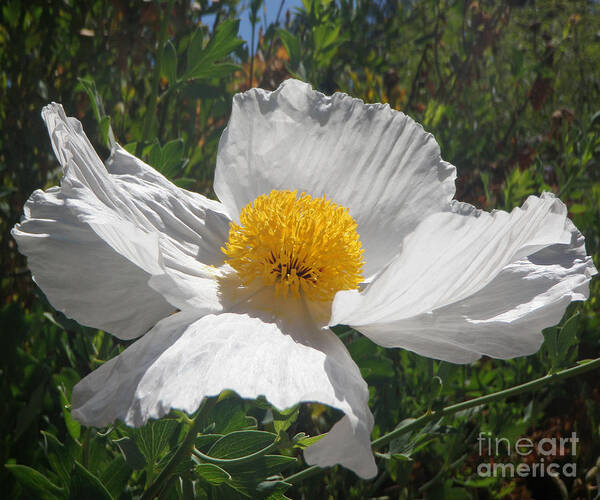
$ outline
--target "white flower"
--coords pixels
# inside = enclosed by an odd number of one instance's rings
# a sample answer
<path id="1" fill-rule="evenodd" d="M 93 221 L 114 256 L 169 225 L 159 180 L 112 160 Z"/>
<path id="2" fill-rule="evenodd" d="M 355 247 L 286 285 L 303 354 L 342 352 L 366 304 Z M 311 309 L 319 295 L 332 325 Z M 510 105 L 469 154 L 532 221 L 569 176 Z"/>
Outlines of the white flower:
<path id="1" fill-rule="evenodd" d="M 203 398 L 230 388 L 246 399 L 263 395 L 281 410 L 303 401 L 319 402 L 344 411 L 345 415 L 324 438 L 305 450 L 306 462 L 323 466 L 341 464 L 367 479 L 377 473 L 369 441 L 374 419 L 369 409 L 367 386 L 342 342 L 327 327 L 348 324 L 383 346 L 407 348 L 422 355 L 459 363 L 471 362 L 483 354 L 501 359 L 531 354 L 542 344 L 541 330 L 558 322 L 570 301 L 587 299 L 590 278 L 596 271 L 584 248 L 584 239 L 567 217 L 566 205 L 550 194 L 529 198 L 521 209 L 485 213 L 453 200 L 455 168 L 442 160 L 434 138 L 408 117 L 383 105 L 367 105 L 344 94 L 322 95 L 299 81 L 288 80 L 274 93 L 256 89 L 235 96 L 231 120 L 220 141 L 214 187 L 220 203 L 176 187 L 156 171 L 118 146 L 103 165 L 76 119 L 66 117 L 60 104 L 50 104 L 42 113 L 64 173 L 61 186 L 33 193 L 13 234 L 28 260 L 34 278 L 54 306 L 80 323 L 105 330 L 124 340 L 144 336 L 82 380 L 73 391 L 73 415 L 86 425 L 103 426 L 118 418 L 135 427 L 174 408 L 195 412 Z"/>

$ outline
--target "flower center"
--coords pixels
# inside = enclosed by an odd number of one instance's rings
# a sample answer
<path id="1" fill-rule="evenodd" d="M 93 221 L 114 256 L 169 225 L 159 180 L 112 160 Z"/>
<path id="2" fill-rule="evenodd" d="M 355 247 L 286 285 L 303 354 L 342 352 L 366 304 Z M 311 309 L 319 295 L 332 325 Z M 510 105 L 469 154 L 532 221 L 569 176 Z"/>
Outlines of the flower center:
<path id="1" fill-rule="evenodd" d="M 325 198 L 314 198 L 304 192 L 298 196 L 296 191 L 284 191 L 274 190 L 267 195 L 261 195 L 242 209 L 240 216 L 240 224 L 230 223 L 229 241 L 221 249 L 227 257 L 227 261 L 237 272 L 246 285 L 256 278 L 262 278 L 265 284 L 274 285 L 276 294 L 285 298 L 290 293 L 297 298 L 302 291 L 309 299 L 324 301 L 332 300 L 337 290 L 356 289 L 362 280 L 363 252 L 357 231 L 357 225 L 347 209 Z"/>

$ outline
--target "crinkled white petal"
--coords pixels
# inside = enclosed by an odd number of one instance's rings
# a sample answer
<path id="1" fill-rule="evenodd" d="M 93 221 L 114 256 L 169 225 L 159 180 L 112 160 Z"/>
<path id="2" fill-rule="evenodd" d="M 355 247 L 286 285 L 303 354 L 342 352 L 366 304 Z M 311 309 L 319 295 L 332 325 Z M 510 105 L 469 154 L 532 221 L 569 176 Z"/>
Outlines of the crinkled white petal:
<path id="1" fill-rule="evenodd" d="M 509 213 L 498 211 L 491 214 L 475 210 L 464 204 L 456 205 L 456 213 L 435 215 L 423 223 L 406 241 L 403 251 L 377 279 L 362 292 L 339 292 L 334 301 L 331 324 L 344 323 L 353 326 L 379 344 L 389 347 L 404 347 L 425 356 L 461 363 L 473 361 L 483 354 L 499 358 L 508 358 L 534 353 L 543 341 L 542 330 L 559 322 L 566 307 L 572 300 L 583 300 L 588 297 L 589 281 L 596 271 L 590 257 L 586 255 L 583 237 L 566 217 L 566 207 L 551 195 L 546 194 L 540 198 L 530 197 L 521 209 L 516 209 Z"/>
<path id="2" fill-rule="evenodd" d="M 257 197 L 274 189 L 303 191 L 314 197 L 326 196 L 335 202 L 348 208 L 358 224 L 358 230 L 365 253 L 365 278 L 377 272 L 399 251 L 403 239 L 429 214 L 448 209 L 454 193 L 455 168 L 441 160 L 439 147 L 431 134 L 425 132 L 421 126 L 405 115 L 381 104 L 368 105 L 343 93 L 326 96 L 313 90 L 310 85 L 294 80 L 286 80 L 274 93 L 255 88 L 234 97 L 231 119 L 220 140 L 214 187 L 217 196 L 226 207 L 231 218 L 237 219 L 242 208 Z"/>
<path id="3" fill-rule="evenodd" d="M 219 269 L 205 264 L 177 248 L 162 232 L 146 232 L 130 221 L 121 218 L 97 200 L 89 190 L 80 185 L 74 187 L 78 182 L 65 178 L 62 185 L 62 193 L 66 200 L 66 204 L 74 214 L 118 253 L 133 262 L 148 273 L 147 284 L 169 302 L 173 308 L 191 308 L 205 313 L 222 311 L 218 279 L 223 273 Z M 137 240 L 144 244 L 136 244 Z"/>
<path id="4" fill-rule="evenodd" d="M 134 338 L 145 332 L 174 309 L 164 298 L 147 285 L 149 274 L 115 251 L 86 224 L 81 222 L 67 209 L 59 188 L 53 188 L 45 192 L 36 190 L 25 205 L 25 217 L 12 231 L 21 252 L 28 256 L 28 265 L 36 282 L 44 292 L 54 307 L 84 325 L 104 329 L 123 339 Z M 144 248 L 146 235 L 130 234 L 130 245 Z"/>
<path id="5" fill-rule="evenodd" d="M 222 204 L 199 194 L 177 187 L 157 171 L 116 144 L 106 164 L 110 177 L 121 193 L 125 193 L 135 208 L 136 223 L 148 231 L 158 231 L 177 250 L 208 265 L 221 266 L 225 260 L 220 248 L 228 238 L 229 228 L 229 218 L 225 213 Z"/>
<path id="6" fill-rule="evenodd" d="M 219 248 L 228 236 L 228 220 L 220 203 L 176 187 L 156 171 L 116 145 L 105 167 L 85 135 L 78 120 L 66 116 L 61 105 L 54 103 L 45 107 L 42 114 L 48 128 L 54 151 L 63 168 L 62 186 L 46 192 L 36 191 L 27 203 L 23 220 L 12 230 L 20 249 L 26 255 L 35 278 L 54 306 L 85 325 L 102 328 L 122 338 L 135 338 L 175 308 L 192 307 L 204 311 L 220 310 L 215 270 L 210 266 L 223 264 Z M 116 254 L 110 259 L 111 248 Z"/>
<path id="7" fill-rule="evenodd" d="M 370 446 L 370 434 L 373 424 L 373 418 L 368 408 L 368 389 L 358 369 L 341 341 L 331 331 L 317 329 L 305 312 L 280 311 L 276 314 L 257 308 L 254 313 L 225 313 L 197 318 L 193 312 L 183 311 L 161 321 L 146 335 L 82 380 L 73 391 L 73 416 L 87 425 L 103 426 L 118 418 L 130 425 L 139 426 L 149 419 L 163 417 L 172 407 L 190 413 L 196 410 L 204 397 L 216 395 L 228 388 L 246 399 L 264 396 L 276 407 L 284 409 L 303 401 L 319 402 L 341 410 L 346 416 L 333 428 L 331 436 L 308 448 L 305 455 L 309 463 L 326 466 L 338 463 L 353 470 L 362 477 L 372 477 L 377 472 Z"/>

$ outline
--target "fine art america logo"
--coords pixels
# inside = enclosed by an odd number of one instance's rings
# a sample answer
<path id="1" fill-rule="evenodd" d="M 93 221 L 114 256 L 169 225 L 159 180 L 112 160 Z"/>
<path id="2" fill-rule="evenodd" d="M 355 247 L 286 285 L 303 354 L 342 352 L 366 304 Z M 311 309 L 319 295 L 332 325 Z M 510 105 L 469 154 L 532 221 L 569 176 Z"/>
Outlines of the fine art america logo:
<path id="1" fill-rule="evenodd" d="M 576 456 L 579 439 L 574 431 L 570 437 L 545 437 L 536 442 L 527 438 L 520 438 L 513 443 L 507 438 L 492 438 L 490 433 L 482 432 L 477 439 L 479 444 L 479 456 L 490 459 L 481 463 L 477 467 L 477 472 L 480 477 L 542 477 L 549 476 L 576 477 L 576 463 L 569 461 L 565 463 L 561 460 Z M 516 461 L 520 461 L 520 463 L 503 462 L 504 459 Z M 554 461 L 555 457 L 561 459 L 560 463 Z"/>

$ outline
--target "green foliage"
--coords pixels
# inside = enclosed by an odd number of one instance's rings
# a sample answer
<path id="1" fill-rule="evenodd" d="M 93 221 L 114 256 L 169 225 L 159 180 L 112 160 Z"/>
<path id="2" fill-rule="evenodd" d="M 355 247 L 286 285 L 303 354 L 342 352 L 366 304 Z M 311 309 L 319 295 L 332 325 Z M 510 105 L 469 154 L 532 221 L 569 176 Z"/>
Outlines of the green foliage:
<path id="1" fill-rule="evenodd" d="M 221 438 L 213 444 L 208 453 L 211 457 L 224 460 L 237 459 L 254 454 L 271 446 L 277 437 L 276 435 L 268 432 L 251 430 L 239 431 L 232 432 Z"/>
<path id="2" fill-rule="evenodd" d="M 228 55 L 242 44 L 242 40 L 236 37 L 239 25 L 239 21 L 231 19 L 223 22 L 218 26 L 208 44 L 204 47 L 204 37 L 201 28 L 197 29 L 192 36 L 187 52 L 187 69 L 181 80 L 204 79 L 215 77 L 222 78 L 229 75 L 240 68 L 237 64 L 225 63 L 215 64 L 215 61 L 222 59 Z"/>
<path id="3" fill-rule="evenodd" d="M 104 429 L 83 428 L 70 414 L 72 386 L 128 345 L 104 333 L 83 327 L 55 312 L 34 284 L 10 234 L 31 191 L 57 184 L 60 174 L 38 112 L 48 101 L 57 101 L 81 121 L 101 156 L 117 141 L 179 185 L 210 196 L 218 141 L 228 120 L 233 94 L 254 85 L 273 90 L 287 76 L 302 77 L 323 92 L 345 91 L 368 102 L 384 102 L 421 122 L 440 142 L 443 157 L 459 167 L 458 198 L 488 209 L 514 209 L 530 195 L 551 190 L 564 200 L 596 263 L 600 262 L 600 13 L 592 0 L 511 1 L 425 0 L 391 1 L 351 0 L 305 0 L 296 13 L 264 27 L 256 53 L 238 37 L 239 17 L 250 14 L 252 26 L 257 25 L 262 2 L 253 0 L 249 14 L 234 0 L 162 3 L 133 1 L 23 2 L 12 0 L 0 6 L 0 252 L 2 260 L 0 319 L 0 396 L 3 402 L 0 476 L 6 498 L 137 498 L 165 472 L 191 426 L 190 416 L 177 412 L 137 430 L 119 423 Z M 159 498 L 177 499 L 296 498 L 430 498 L 435 499 L 524 497 L 553 498 L 559 490 L 551 479 L 482 478 L 477 475 L 479 431 L 511 439 L 567 434 L 575 427 L 583 445 L 577 457 L 578 478 L 563 485 L 574 498 L 598 487 L 596 460 L 600 454 L 597 377 L 592 374 L 435 420 L 400 435 L 376 455 L 380 476 L 365 482 L 340 467 L 321 471 L 322 477 L 286 482 L 305 469 L 300 451 L 320 438 L 341 415 L 318 404 L 274 409 L 265 400 L 245 401 L 228 391 L 206 403 L 197 416 L 201 429 L 193 442 L 195 452 L 180 462 L 164 484 Z M 468 367 L 427 360 L 407 351 L 382 348 L 351 330 L 337 330 L 369 385 L 375 439 L 444 407 L 517 385 L 600 355 L 599 284 L 593 280 L 589 302 L 571 305 L 559 325 L 544 331 L 545 344 L 537 355 L 508 361 L 483 359 Z"/>
<path id="4" fill-rule="evenodd" d="M 580 319 L 579 314 L 575 314 L 568 319 L 562 327 L 553 327 L 548 329 L 544 332 L 545 340 L 542 355 L 548 355 L 550 370 L 554 371 L 569 364 L 573 357 L 573 353 L 571 348 L 577 345 L 577 332 L 579 327 Z"/>
<path id="5" fill-rule="evenodd" d="M 208 463 L 202 463 L 197 465 L 196 465 L 194 470 L 199 477 L 201 481 L 207 483 L 212 486 L 218 486 L 222 484 L 231 480 L 231 476 L 225 470 L 221 468 L 216 465 Z"/>
<path id="6" fill-rule="evenodd" d="M 51 482 L 42 474 L 36 470 L 24 465 L 8 464 L 6 466 L 29 492 L 34 494 L 41 499 L 46 500 L 54 500 L 58 498 L 63 498 L 64 490 Z"/>

